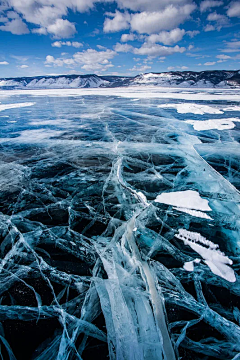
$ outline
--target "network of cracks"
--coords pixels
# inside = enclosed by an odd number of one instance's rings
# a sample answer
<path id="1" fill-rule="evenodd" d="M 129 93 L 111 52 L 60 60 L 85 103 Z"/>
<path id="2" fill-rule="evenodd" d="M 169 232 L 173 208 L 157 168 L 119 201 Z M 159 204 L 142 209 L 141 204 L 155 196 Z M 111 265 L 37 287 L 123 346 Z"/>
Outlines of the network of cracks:
<path id="1" fill-rule="evenodd" d="M 5 142 L 1 144 L 0 245 L 1 256 L 0 269 L 0 334 L 2 359 L 21 360 L 111 359 L 124 360 L 184 359 L 189 360 L 238 359 L 240 351 L 239 268 L 238 238 L 239 234 L 239 161 L 237 153 L 238 140 L 231 141 L 227 147 L 219 139 L 219 133 L 197 134 L 183 130 L 178 119 L 148 114 L 136 110 L 121 112 L 115 108 L 94 120 L 94 137 L 86 129 L 86 139 L 82 129 L 55 134 L 42 142 Z M 207 203 L 210 211 L 192 209 L 158 200 L 159 195 L 172 192 L 178 194 L 189 191 Z M 210 256 L 200 256 L 205 250 Z M 230 137 L 229 131 L 224 137 Z"/>

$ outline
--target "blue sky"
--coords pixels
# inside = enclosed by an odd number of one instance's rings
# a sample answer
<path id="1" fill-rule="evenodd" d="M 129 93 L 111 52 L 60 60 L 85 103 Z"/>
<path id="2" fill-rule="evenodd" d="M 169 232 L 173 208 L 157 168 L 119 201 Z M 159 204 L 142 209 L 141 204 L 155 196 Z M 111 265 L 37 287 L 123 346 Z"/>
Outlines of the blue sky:
<path id="1" fill-rule="evenodd" d="M 201 1 L 183 0 L 42 0 L 8 0 L 0 2 L 0 77 L 30 76 L 60 74 L 84 74 L 95 73 L 101 75 L 134 75 L 144 72 L 157 72 L 173 70 L 191 70 L 196 71 L 216 69 L 240 69 L 240 1 L 205 0 Z"/>

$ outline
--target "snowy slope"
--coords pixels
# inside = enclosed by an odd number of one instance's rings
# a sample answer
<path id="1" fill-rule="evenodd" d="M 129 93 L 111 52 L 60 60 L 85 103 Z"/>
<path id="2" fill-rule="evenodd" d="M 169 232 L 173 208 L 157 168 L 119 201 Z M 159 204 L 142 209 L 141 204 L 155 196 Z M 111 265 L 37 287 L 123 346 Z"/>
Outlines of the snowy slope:
<path id="1" fill-rule="evenodd" d="M 43 77 L 27 78 L 5 79 L 0 79 L 0 87 L 5 88 L 18 88 L 20 89 L 25 88 L 32 89 L 36 89 L 43 88 L 41 89 L 54 88 L 92 88 L 104 86 L 108 86 L 109 82 L 96 75 L 87 75 L 85 76 L 63 76 Z"/>
<path id="2" fill-rule="evenodd" d="M 134 78 L 133 85 L 142 85 L 161 86 L 172 87 L 170 86 L 189 87 L 210 88 L 215 87 L 219 87 L 223 88 L 228 87 L 240 87 L 240 71 L 210 71 L 194 72 L 186 71 L 184 72 L 153 73 L 142 74 Z"/>

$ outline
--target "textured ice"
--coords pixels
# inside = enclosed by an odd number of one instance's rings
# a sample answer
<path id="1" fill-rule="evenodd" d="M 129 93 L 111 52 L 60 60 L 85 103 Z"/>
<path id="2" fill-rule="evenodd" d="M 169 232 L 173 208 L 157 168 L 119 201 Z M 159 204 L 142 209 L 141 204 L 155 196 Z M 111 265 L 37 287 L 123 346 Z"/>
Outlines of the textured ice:
<path id="1" fill-rule="evenodd" d="M 224 121 L 223 117 L 239 118 L 240 92 L 231 90 L 201 90 L 159 89 L 136 88 L 121 89 L 88 89 L 0 91 L 0 104 L 5 106 L 4 117 L 0 117 L 1 148 L 0 155 L 0 294 L 0 351 L 2 359 L 41 360 L 109 359 L 114 360 L 193 360 L 236 359 L 240 351 L 239 295 L 240 178 L 239 121 L 232 129 L 196 131 L 187 121 L 186 115 L 158 105 L 188 103 L 218 109 L 224 113 L 207 114 L 191 114 L 191 119 L 203 123 L 209 120 Z M 24 103 L 35 103 L 30 107 L 16 107 Z"/>

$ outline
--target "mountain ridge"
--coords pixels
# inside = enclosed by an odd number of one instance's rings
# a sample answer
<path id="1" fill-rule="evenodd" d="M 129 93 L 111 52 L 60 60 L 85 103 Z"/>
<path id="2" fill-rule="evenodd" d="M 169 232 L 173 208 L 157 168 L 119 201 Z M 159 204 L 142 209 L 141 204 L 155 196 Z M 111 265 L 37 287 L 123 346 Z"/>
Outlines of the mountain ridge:
<path id="1" fill-rule="evenodd" d="M 77 88 L 116 87 L 141 86 L 177 87 L 181 87 L 185 88 L 189 87 L 220 88 L 240 88 L 240 70 L 206 70 L 201 72 L 189 71 L 174 71 L 155 73 L 151 72 L 137 75 L 138 76 L 121 76 L 107 75 L 103 76 L 94 74 L 79 75 L 75 74 L 69 75 L 53 75 L 26 77 L 20 77 L 0 78 L 0 89 L 6 90 L 11 89 L 27 89 L 70 88 Z"/>

